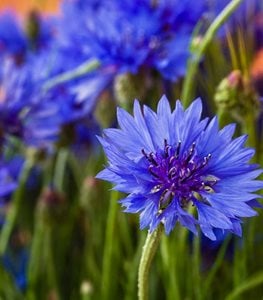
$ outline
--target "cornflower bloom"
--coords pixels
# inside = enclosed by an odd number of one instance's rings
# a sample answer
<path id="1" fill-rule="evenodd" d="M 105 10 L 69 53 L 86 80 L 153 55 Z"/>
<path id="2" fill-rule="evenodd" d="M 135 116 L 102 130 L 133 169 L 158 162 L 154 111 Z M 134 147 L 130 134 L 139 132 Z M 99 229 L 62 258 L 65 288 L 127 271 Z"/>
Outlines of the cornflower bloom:
<path id="1" fill-rule="evenodd" d="M 96 176 L 96 177 L 115 183 L 114 189 L 129 194 L 126 198 L 120 201 L 126 212 L 133 213 L 140 213 L 140 225 L 141 229 L 148 227 L 152 232 L 162 222 L 168 235 L 178 222 L 196 234 L 198 224 L 205 236 L 216 241 L 216 236 L 212 230 L 216 228 L 232 232 L 240 236 L 242 236 L 241 217 L 251 217 L 257 214 L 251 207 L 258 206 L 256 191 L 263 187 L 262 181 L 254 179 L 262 172 L 255 164 L 250 164 L 249 161 L 254 154 L 254 150 L 244 146 L 247 137 L 243 136 L 232 139 L 236 125 L 231 124 L 220 130 L 217 118 L 200 120 L 202 112 L 202 104 L 200 99 L 194 101 L 188 109 L 184 110 L 179 100 L 173 112 L 167 99 L 164 95 L 158 105 L 156 113 L 145 105 L 142 113 L 138 100 L 134 104 L 134 118 L 122 109 L 118 109 L 117 116 L 120 129 L 104 129 L 104 136 L 99 138 L 109 162 L 108 166 Z"/>
<path id="2" fill-rule="evenodd" d="M 18 22 L 16 15 L 10 11 L 7 11 L 0 13 L 0 56 L 8 55 L 14 58 L 15 60 L 20 61 L 26 53 L 27 43 L 26 37 L 23 31 Z"/>
<path id="3" fill-rule="evenodd" d="M 135 74 L 141 69 L 154 70 L 158 72 L 166 79 L 174 81 L 180 77 L 184 76 L 186 69 L 186 62 L 190 55 L 190 41 L 192 37 L 194 29 L 204 14 L 206 7 L 205 1 L 192 1 L 194 0 L 182 1 L 175 0 L 169 1 L 165 0 L 159 1 L 142 0 L 136 1 L 127 0 L 123 1 L 69 1 L 64 1 L 63 10 L 63 17 L 61 27 L 62 35 L 69 46 L 73 45 L 83 56 L 88 55 L 98 59 L 104 65 L 114 66 L 117 73 L 124 73 L 129 72 Z"/>

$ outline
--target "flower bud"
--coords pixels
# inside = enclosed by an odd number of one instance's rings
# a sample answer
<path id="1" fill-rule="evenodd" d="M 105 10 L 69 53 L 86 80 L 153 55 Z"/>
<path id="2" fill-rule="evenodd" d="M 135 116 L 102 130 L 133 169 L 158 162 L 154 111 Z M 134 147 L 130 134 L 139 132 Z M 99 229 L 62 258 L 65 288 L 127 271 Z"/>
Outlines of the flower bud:
<path id="1" fill-rule="evenodd" d="M 234 70 L 225 78 L 221 81 L 217 88 L 214 99 L 219 114 L 223 114 L 230 115 L 232 119 L 237 122 L 243 123 L 245 118 L 248 113 L 253 115 L 255 120 L 257 117 L 259 112 L 260 104 L 259 98 L 251 82 L 246 78 L 242 74 L 239 70 Z"/>
<path id="2" fill-rule="evenodd" d="M 134 99 L 139 98 L 143 99 L 143 92 L 144 84 L 140 84 L 142 79 L 140 76 L 131 74 L 130 73 L 126 73 L 126 74 L 117 75 L 114 83 L 114 90 L 115 96 L 119 105 L 124 108 L 130 111 L 131 111 L 134 100 Z"/>

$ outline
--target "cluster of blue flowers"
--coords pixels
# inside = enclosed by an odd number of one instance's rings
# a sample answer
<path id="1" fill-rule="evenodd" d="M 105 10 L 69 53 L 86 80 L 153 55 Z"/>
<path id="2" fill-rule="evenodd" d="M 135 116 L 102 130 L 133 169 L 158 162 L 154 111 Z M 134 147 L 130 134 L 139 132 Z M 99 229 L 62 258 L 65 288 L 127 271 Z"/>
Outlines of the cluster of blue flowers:
<path id="1" fill-rule="evenodd" d="M 84 55 L 95 55 L 104 64 L 111 65 L 118 73 L 127 72 L 136 73 L 141 69 L 152 69 L 158 71 L 162 77 L 173 81 L 184 75 L 186 70 L 186 62 L 189 55 L 189 45 L 195 26 L 200 22 L 205 12 L 205 1 L 180 1 L 176 0 L 170 1 L 153 1 L 147 0 L 135 1 L 128 0 L 124 1 L 106 1 L 94 2 L 93 5 L 83 1 L 79 1 L 77 6 L 75 2 L 66 2 L 64 7 L 65 17 L 64 22 L 68 24 L 68 19 L 75 21 L 64 27 L 66 32 L 64 35 L 80 45 L 79 50 Z"/>
<path id="2" fill-rule="evenodd" d="M 163 80 L 174 82 L 185 75 L 187 62 L 191 54 L 191 42 L 194 36 L 200 34 L 209 21 L 212 6 L 214 11 L 220 10 L 222 6 L 214 8 L 210 1 L 148 0 L 100 1 L 64 0 L 60 17 L 47 19 L 33 12 L 29 17 L 26 28 L 13 13 L 0 13 L 0 55 L 2 63 L 0 69 L 0 110 L 1 141 L 0 194 L 2 198 L 16 188 L 15 177 L 10 175 L 9 166 L 13 159 L 6 158 L 4 150 L 14 138 L 24 145 L 51 151 L 59 145 L 65 128 L 71 127 L 74 131 L 74 138 L 68 142 L 67 146 L 72 146 L 78 142 L 89 144 L 99 129 L 94 113 L 97 99 L 112 83 L 117 75 L 128 73 L 136 74 L 142 70 L 155 73 Z M 131 194 L 122 202 L 128 212 L 141 212 L 141 228 L 148 227 L 152 231 L 162 222 L 168 234 L 178 221 L 195 233 L 196 224 L 200 224 L 202 230 L 209 238 L 214 239 L 213 228 L 222 228 L 241 235 L 240 217 L 255 215 L 250 206 L 256 204 L 254 192 L 262 186 L 261 182 L 253 180 L 261 173 L 255 170 L 255 166 L 247 164 L 253 154 L 253 150 L 244 148 L 245 138 L 231 140 L 233 133 L 233 125 L 219 131 L 216 119 L 200 121 L 201 104 L 198 100 L 185 112 L 178 101 L 175 111 L 171 112 L 167 99 L 163 98 L 159 104 L 157 114 L 145 106 L 143 116 L 136 101 L 134 108 L 134 119 L 122 110 L 118 111 L 118 119 L 121 129 L 105 130 L 105 138 L 101 140 L 110 161 L 109 167 L 99 176 L 117 184 L 116 189 Z M 88 62 L 98 61 L 99 66 L 96 70 L 50 85 L 55 80 Z M 198 220 L 186 210 L 190 203 L 198 210 Z M 233 182 L 237 183 L 233 189 Z"/>
<path id="3" fill-rule="evenodd" d="M 10 138 L 16 138 L 27 146 L 31 146 L 43 149 L 51 149 L 59 142 L 64 126 L 71 126 L 76 133 L 72 145 L 77 141 L 90 144 L 90 137 L 94 136 L 99 127 L 93 115 L 98 97 L 113 81 L 116 75 L 128 72 L 135 73 L 142 69 L 155 70 L 160 73 L 161 77 L 174 81 L 185 74 L 191 36 L 195 27 L 205 13 L 205 1 L 169 1 L 108 1 L 103 1 L 64 1 L 61 16 L 57 17 L 44 17 L 33 11 L 29 16 L 27 22 L 22 23 L 14 12 L 4 12 L 0 14 L 0 48 L 1 64 L 0 73 L 1 139 L 2 147 L 8 145 Z M 80 77 L 46 88 L 53 78 L 80 66 L 89 61 L 99 60 L 100 65 L 98 69 Z M 93 133 L 83 135 L 83 128 Z M 2 161 L 5 166 L 5 158 L 2 153 Z M 187 14 L 191 7 L 191 15 Z"/>

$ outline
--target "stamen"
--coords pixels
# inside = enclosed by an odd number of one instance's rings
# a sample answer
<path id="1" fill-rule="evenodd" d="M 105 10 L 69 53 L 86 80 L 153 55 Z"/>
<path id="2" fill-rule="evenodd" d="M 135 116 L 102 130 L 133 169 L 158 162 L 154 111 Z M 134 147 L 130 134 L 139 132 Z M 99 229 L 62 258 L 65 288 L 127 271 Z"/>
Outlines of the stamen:
<path id="1" fill-rule="evenodd" d="M 152 152 L 148 155 L 144 149 L 141 150 L 142 153 L 149 162 L 156 166 L 158 166 L 158 164 L 154 156 L 153 152 Z"/>
<path id="2" fill-rule="evenodd" d="M 169 145 L 167 139 L 164 139 L 164 147 L 162 151 L 146 153 L 145 149 L 141 149 L 142 153 L 149 163 L 148 164 L 148 172 L 152 175 L 153 187 L 150 192 L 153 194 L 158 192 L 161 195 L 158 203 L 158 214 L 161 214 L 170 204 L 175 196 L 181 207 L 184 208 L 188 206 L 191 201 L 206 201 L 204 198 L 206 193 L 214 193 L 214 185 L 218 182 L 218 178 L 212 175 L 206 175 L 200 170 L 207 165 L 212 156 L 211 154 L 208 154 L 204 157 L 199 157 L 196 151 L 196 145 L 195 141 L 185 152 L 181 153 L 181 141 L 178 142 L 176 146 Z"/>
<path id="3" fill-rule="evenodd" d="M 170 157 L 168 165 L 169 165 L 169 168 L 173 163 L 175 159 L 176 161 L 176 158 L 177 157 L 174 156 Z"/>
<path id="4" fill-rule="evenodd" d="M 164 139 L 164 150 L 165 158 L 166 158 L 170 155 L 169 151 L 170 153 L 171 146 L 168 144 L 167 139 Z"/>
<path id="5" fill-rule="evenodd" d="M 171 148 L 171 146 L 167 145 L 166 145 L 164 150 L 165 152 L 165 157 L 167 158 L 169 155 L 169 151 Z"/>
<path id="6" fill-rule="evenodd" d="M 148 159 L 148 156 L 144 149 L 141 149 L 142 154 Z"/>
<path id="7" fill-rule="evenodd" d="M 156 166 L 150 165 L 148 168 L 148 169 L 152 176 L 153 176 L 157 178 L 159 178 L 159 177 L 152 169 Z"/>
<path id="8" fill-rule="evenodd" d="M 156 160 L 155 159 L 153 152 L 151 152 L 148 157 L 148 160 L 156 166 L 158 166 L 158 164 Z"/>
<path id="9" fill-rule="evenodd" d="M 186 162 L 189 162 L 191 159 L 194 153 L 195 147 L 196 147 L 196 143 L 194 141 L 192 145 L 192 146 L 189 151 L 188 155 L 186 159 Z"/>
<path id="10" fill-rule="evenodd" d="M 151 193 L 155 193 L 160 191 L 162 186 L 161 185 L 157 185 L 155 186 L 151 189 Z"/>
<path id="11" fill-rule="evenodd" d="M 209 184 L 213 186 L 219 181 L 216 179 L 215 179 Z"/>
<path id="12" fill-rule="evenodd" d="M 208 154 L 205 158 L 204 156 L 204 160 L 205 166 L 211 158 L 211 154 Z"/>
<path id="13" fill-rule="evenodd" d="M 212 193 L 214 191 L 211 186 L 206 185 L 204 188 L 205 191 L 209 193 Z"/>
<path id="14" fill-rule="evenodd" d="M 161 212 L 168 207 L 171 202 L 173 198 L 173 194 L 169 189 L 165 189 L 161 196 L 161 197 L 158 204 L 158 210 L 159 214 Z"/>
<path id="15" fill-rule="evenodd" d="M 177 168 L 173 167 L 169 170 L 168 175 L 169 179 L 173 179 L 172 178 L 175 174 L 176 173 L 176 169 Z"/>
<path id="16" fill-rule="evenodd" d="M 176 146 L 175 158 L 178 158 L 180 153 L 181 143 L 181 141 L 179 141 L 177 147 Z"/>

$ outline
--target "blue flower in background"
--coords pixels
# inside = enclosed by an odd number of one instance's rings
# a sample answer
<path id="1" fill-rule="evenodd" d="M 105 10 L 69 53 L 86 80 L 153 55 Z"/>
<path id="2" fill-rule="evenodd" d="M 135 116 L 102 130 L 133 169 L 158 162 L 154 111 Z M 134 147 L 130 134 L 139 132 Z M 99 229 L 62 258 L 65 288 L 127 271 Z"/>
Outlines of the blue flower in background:
<path id="1" fill-rule="evenodd" d="M 26 25 L 21 22 L 18 17 L 14 12 L 10 11 L 5 11 L 0 14 L 0 57 L 6 56 L 13 59 L 18 65 L 23 64 L 26 60 L 28 54 L 33 51 L 39 51 L 45 49 L 51 45 L 55 36 L 56 22 L 55 18 L 45 18 L 41 16 L 34 12 L 30 15 L 27 27 L 26 29 Z"/>
<path id="2" fill-rule="evenodd" d="M 17 66 L 11 61 L 7 59 L 3 61 L 2 72 L 2 79 L 0 82 L 0 106 L 1 110 L 0 115 L 1 135 L 2 141 L 6 140 L 9 136 L 14 136 L 19 138 L 28 145 L 32 145 L 38 147 L 50 147 L 58 140 L 61 130 L 64 125 L 81 123 L 83 119 L 89 118 L 94 124 L 95 120 L 92 116 L 96 103 L 98 97 L 112 80 L 112 71 L 100 70 L 84 77 L 79 80 L 72 80 L 63 84 L 59 84 L 48 90 L 43 89 L 44 85 L 54 77 L 68 70 L 74 63 L 69 60 L 65 63 L 65 53 L 61 53 L 55 46 L 48 51 L 29 55 L 26 62 L 21 66 Z M 91 131 L 97 126 L 91 125 Z"/>
<path id="3" fill-rule="evenodd" d="M 27 46 L 27 42 L 26 37 L 18 22 L 16 15 L 10 11 L 6 11 L 0 14 L 0 55 L 6 54 L 18 58 L 24 55 L 26 51 Z"/>
<path id="4" fill-rule="evenodd" d="M 23 127 L 21 117 L 21 112 L 25 109 L 29 103 L 30 96 L 32 92 L 33 88 L 32 82 L 30 80 L 28 71 L 26 67 L 23 66 L 17 67 L 11 60 L 7 59 L 2 61 L 2 79 L 0 82 L 0 116 L 1 138 L 2 140 L 5 137 L 10 135 L 18 137 L 23 137 Z"/>
<path id="5" fill-rule="evenodd" d="M 7 208 L 7 205 L 13 193 L 16 189 L 18 185 L 18 179 L 24 160 L 21 156 L 16 156 L 7 160 L 5 157 L 1 157 L 0 164 L 0 224 L 1 226 L 4 222 Z"/>
<path id="6" fill-rule="evenodd" d="M 14 154 L 14 152 L 17 152 L 16 146 L 12 145 L 10 140 L 9 143 L 5 143 L 2 150 L 3 154 L 0 159 L 0 228 L 4 224 L 6 216 L 9 210 L 9 206 L 15 192 L 18 187 L 20 178 L 23 171 L 26 160 L 22 154 Z M 40 166 L 36 164 L 31 170 L 26 182 L 27 199 L 31 199 L 30 197 L 39 189 L 39 185 L 41 181 L 42 170 Z"/>
<path id="7" fill-rule="evenodd" d="M 11 252 L 7 253 L 2 257 L 1 261 L 6 270 L 11 274 L 14 279 L 16 285 L 19 289 L 23 291 L 26 289 L 27 283 L 27 271 L 29 258 L 29 254 L 27 249 L 21 248 L 23 249 L 18 249 Z"/>
<path id="8" fill-rule="evenodd" d="M 34 76 L 34 72 L 37 72 L 36 64 L 31 61 L 18 67 L 10 61 L 5 61 L 4 64 L 2 80 L 0 83 L 1 91 L 0 100 L 0 111 L 1 137 L 2 141 L 8 140 L 9 136 L 14 136 L 20 139 L 27 144 L 38 144 L 39 141 L 43 144 L 53 141 L 54 132 L 59 130 L 60 123 L 56 120 L 59 118 L 54 110 L 53 106 L 59 106 L 53 100 L 49 99 L 48 95 L 42 95 L 40 89 L 41 83 L 43 83 L 42 73 L 39 72 L 38 76 Z M 39 130 L 38 135 L 33 135 L 33 130 Z M 42 128 L 45 132 L 45 136 L 41 130 Z M 51 111 L 53 115 L 50 114 Z"/>
<path id="9" fill-rule="evenodd" d="M 28 127 L 29 120 L 35 119 L 35 125 L 30 122 L 30 126 L 36 126 L 40 118 L 36 119 L 38 111 L 38 115 L 41 108 L 42 117 L 45 111 L 46 118 L 45 121 L 47 121 L 49 116 L 47 113 L 46 105 L 47 99 L 41 95 L 39 88 L 41 82 L 41 78 L 37 81 L 33 73 L 37 70 L 30 64 L 24 64 L 21 66 L 17 66 L 9 60 L 4 60 L 3 65 L 2 79 L 0 82 L 0 115 L 1 137 L 2 142 L 6 141 L 10 136 L 14 136 L 20 139 L 26 143 L 37 143 L 37 140 L 42 139 L 41 132 L 39 132 L 39 136 L 35 136 L 31 134 L 32 128 Z M 43 122 L 42 126 L 46 132 L 50 130 L 49 134 L 45 134 L 48 136 L 53 134 L 54 130 L 53 126 L 54 121 L 48 124 Z M 50 112 L 51 105 L 48 108 Z"/>
<path id="10" fill-rule="evenodd" d="M 6 202 L 3 199 L 10 196 L 13 191 L 17 188 L 17 174 L 13 174 L 9 167 L 10 167 L 10 162 L 3 162 L 2 160 L 0 168 L 0 203 L 3 204 Z"/>
<path id="11" fill-rule="evenodd" d="M 69 45 L 77 45 L 84 58 L 86 55 L 95 57 L 100 60 L 103 64 L 115 66 L 119 73 L 128 72 L 134 73 L 138 72 L 139 68 L 148 68 L 156 70 L 160 72 L 162 76 L 173 81 L 184 75 L 186 70 L 186 61 L 190 54 L 189 51 L 190 42 L 194 29 L 205 11 L 205 1 L 180 1 L 176 0 L 168 1 L 156 1 L 156 4 L 149 0 L 133 1 L 129 0 L 123 1 L 105 1 L 100 2 L 94 1 L 85 4 L 85 1 L 64 1 L 64 17 L 61 25 L 61 29 L 64 42 Z"/>
<path id="12" fill-rule="evenodd" d="M 122 109 L 118 109 L 117 117 L 121 129 L 105 129 L 104 137 L 99 139 L 108 158 L 109 164 L 97 177 L 114 183 L 116 190 L 129 194 L 121 203 L 126 208 L 124 212 L 140 213 L 140 229 L 147 227 L 152 231 L 162 222 L 168 235 L 178 221 L 194 233 L 198 232 L 195 226 L 199 224 L 203 233 L 212 240 L 217 239 L 212 229 L 217 228 L 232 232 L 240 236 L 242 233 L 240 217 L 251 217 L 257 214 L 251 207 L 258 205 L 255 192 L 263 187 L 263 182 L 255 179 L 262 171 L 257 169 L 257 166 L 248 162 L 254 154 L 254 149 L 244 147 L 246 136 L 232 139 L 235 129 L 235 125 L 229 125 L 219 130 L 217 118 L 200 120 L 202 109 L 201 100 L 197 100 L 185 111 L 181 104 L 178 100 L 175 110 L 171 111 L 170 105 L 165 95 L 158 103 L 157 114 L 145 105 L 142 112 L 137 100 L 134 105 L 134 118 Z M 191 211 L 192 206 L 197 210 L 198 218 Z"/>

